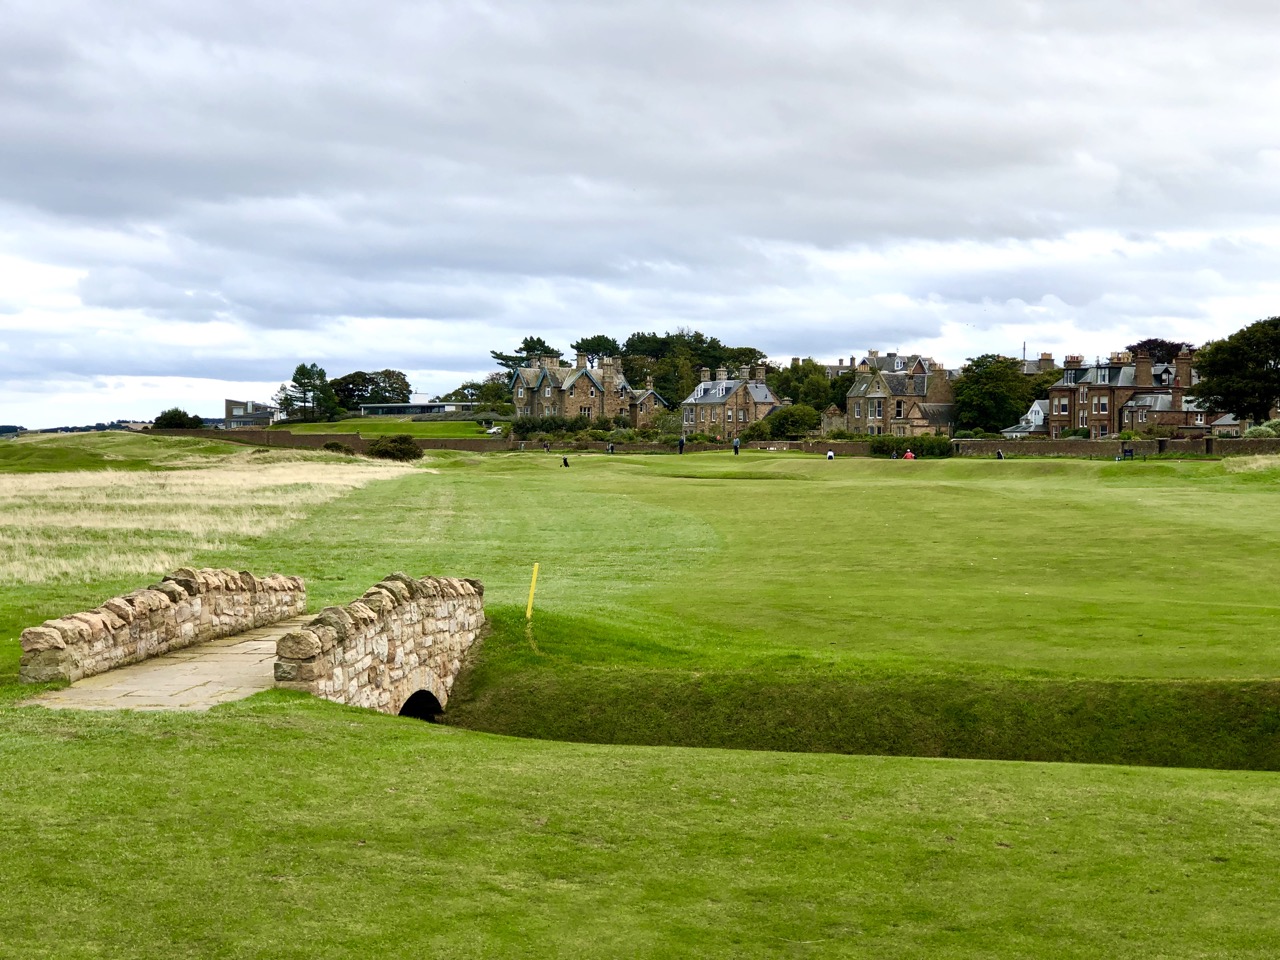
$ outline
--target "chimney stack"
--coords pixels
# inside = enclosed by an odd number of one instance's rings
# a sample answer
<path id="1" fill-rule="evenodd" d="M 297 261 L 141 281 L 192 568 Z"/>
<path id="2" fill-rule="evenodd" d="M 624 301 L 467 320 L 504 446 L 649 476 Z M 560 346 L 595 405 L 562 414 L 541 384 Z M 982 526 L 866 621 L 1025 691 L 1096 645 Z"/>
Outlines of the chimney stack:
<path id="1" fill-rule="evenodd" d="M 1152 363 L 1149 353 L 1140 350 L 1136 355 L 1135 362 L 1134 385 L 1138 387 L 1153 387 Z"/>
<path id="2" fill-rule="evenodd" d="M 711 378 L 711 370 L 705 366 L 700 369 L 700 378 L 701 382 L 709 382 Z"/>
<path id="3" fill-rule="evenodd" d="M 1038 366 L 1041 373 L 1053 369 L 1055 365 L 1052 353 L 1041 352 Z"/>
<path id="4" fill-rule="evenodd" d="M 1064 362 L 1064 369 L 1077 369 L 1083 366 L 1083 355 L 1066 355 Z"/>
<path id="5" fill-rule="evenodd" d="M 1172 406 L 1175 413 L 1181 412 L 1185 389 L 1191 385 L 1191 367 L 1193 354 L 1184 349 L 1174 359 L 1175 374 L 1172 391 Z"/>
<path id="6" fill-rule="evenodd" d="M 738 371 L 738 379 L 745 380 L 749 379 L 749 365 L 742 365 Z"/>
<path id="7" fill-rule="evenodd" d="M 715 381 L 725 381 L 727 378 L 727 369 L 723 367 L 720 367 L 715 370 Z"/>
<path id="8" fill-rule="evenodd" d="M 646 377 L 645 386 L 646 390 L 650 390 L 650 391 L 654 389 L 654 378 L 650 375 Z"/>
<path id="9" fill-rule="evenodd" d="M 758 366 L 754 368 L 753 379 L 762 383 L 765 379 L 766 373 L 766 367 L 762 366 Z"/>
<path id="10" fill-rule="evenodd" d="M 588 361 L 588 355 L 579 351 L 576 356 L 575 368 L 579 369 L 586 368 Z"/>

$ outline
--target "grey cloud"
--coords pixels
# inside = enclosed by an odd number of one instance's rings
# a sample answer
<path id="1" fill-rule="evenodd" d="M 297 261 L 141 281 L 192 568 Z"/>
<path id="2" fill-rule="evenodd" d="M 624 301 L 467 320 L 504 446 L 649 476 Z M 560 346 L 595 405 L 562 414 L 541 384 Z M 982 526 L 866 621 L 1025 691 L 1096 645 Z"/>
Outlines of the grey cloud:
<path id="1" fill-rule="evenodd" d="M 77 289 L 86 306 L 190 323 L 217 321 L 320 334 L 353 317 L 403 320 L 407 341 L 431 322 L 452 322 L 474 365 L 526 333 L 626 332 L 689 325 L 784 354 L 849 352 L 853 345 L 937 337 L 945 314 L 967 324 L 1014 323 L 1035 323 L 1026 305 L 1055 301 L 1085 326 L 1203 312 L 1202 301 L 1230 286 L 1254 288 L 1275 273 L 1273 248 L 1213 237 L 1203 249 L 1112 256 L 1107 261 L 962 269 L 946 261 L 947 243 L 1056 239 L 1084 229 L 1152 236 L 1182 229 L 1225 234 L 1273 222 L 1280 205 L 1268 88 L 1280 15 L 1271 3 L 1159 4 L 1071 3 L 771 4 L 749 0 L 676 2 L 351 3 L 195 5 L 146 0 L 119 7 L 67 0 L 13 4 L 0 33 L 0 195 L 6 250 L 85 271 Z M 927 239 L 939 243 L 938 264 L 862 279 L 817 272 L 802 252 L 878 248 Z M 43 342 L 67 369 L 157 371 L 162 359 L 143 350 L 108 359 L 54 335 Z M 185 367 L 262 374 L 270 362 L 207 351 Z M 889 309 L 866 298 L 871 291 L 901 295 L 914 304 Z"/>

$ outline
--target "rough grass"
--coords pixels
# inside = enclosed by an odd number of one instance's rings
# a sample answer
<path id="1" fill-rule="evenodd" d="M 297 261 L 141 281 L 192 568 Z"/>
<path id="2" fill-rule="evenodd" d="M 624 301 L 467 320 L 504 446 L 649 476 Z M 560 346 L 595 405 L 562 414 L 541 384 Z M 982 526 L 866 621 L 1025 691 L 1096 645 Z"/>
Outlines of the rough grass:
<path id="1" fill-rule="evenodd" d="M 88 584 L 112 576 L 152 577 L 181 565 L 197 551 L 222 550 L 297 522 L 315 505 L 330 500 L 368 482 L 401 474 L 404 467 L 379 464 L 330 464 L 321 470 L 312 462 L 267 462 L 231 465 L 222 469 L 176 470 L 138 474 L 111 470 L 48 474 L 0 474 L 0 585 L 37 584 L 69 577 Z"/>

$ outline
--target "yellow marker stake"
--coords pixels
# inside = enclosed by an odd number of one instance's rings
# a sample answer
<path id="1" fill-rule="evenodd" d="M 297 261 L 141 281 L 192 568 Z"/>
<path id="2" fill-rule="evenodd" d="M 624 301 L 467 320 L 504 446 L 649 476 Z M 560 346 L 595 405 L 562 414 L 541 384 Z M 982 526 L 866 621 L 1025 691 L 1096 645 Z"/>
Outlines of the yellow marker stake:
<path id="1" fill-rule="evenodd" d="M 532 577 L 526 613 L 526 620 L 531 619 L 538 572 L 538 564 L 534 563 Z"/>

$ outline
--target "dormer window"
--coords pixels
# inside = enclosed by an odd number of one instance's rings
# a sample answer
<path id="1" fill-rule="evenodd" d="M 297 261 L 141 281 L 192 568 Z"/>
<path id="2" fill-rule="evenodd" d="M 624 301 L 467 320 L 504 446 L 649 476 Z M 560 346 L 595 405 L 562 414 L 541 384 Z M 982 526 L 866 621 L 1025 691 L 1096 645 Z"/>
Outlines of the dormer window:
<path id="1" fill-rule="evenodd" d="M 895 361 L 895 370 L 902 370 L 905 366 L 905 361 L 898 357 Z"/>

